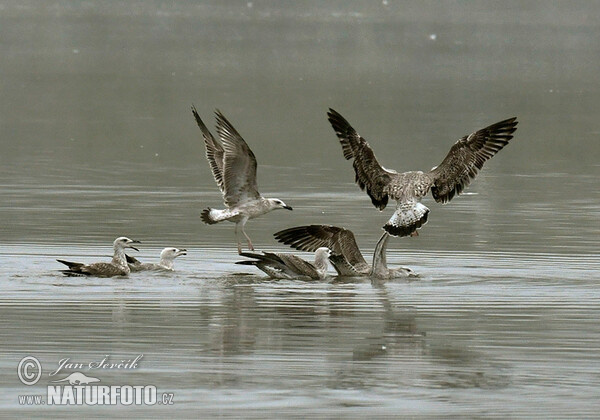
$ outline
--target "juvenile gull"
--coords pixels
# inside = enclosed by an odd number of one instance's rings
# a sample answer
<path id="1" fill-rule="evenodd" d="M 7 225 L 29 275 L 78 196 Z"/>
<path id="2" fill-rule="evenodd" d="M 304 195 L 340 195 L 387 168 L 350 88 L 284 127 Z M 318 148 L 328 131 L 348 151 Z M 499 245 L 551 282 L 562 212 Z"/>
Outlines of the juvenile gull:
<path id="1" fill-rule="evenodd" d="M 312 264 L 295 255 L 290 254 L 263 252 L 263 254 L 244 252 L 239 255 L 255 259 L 253 260 L 238 261 L 236 264 L 247 265 L 254 265 L 272 278 L 283 279 L 297 279 L 308 278 L 314 280 L 322 280 L 327 276 L 328 262 L 328 258 L 330 254 L 330 250 L 325 247 L 316 248 L 315 255 L 315 262 Z"/>
<path id="2" fill-rule="evenodd" d="M 383 228 L 390 234 L 396 236 L 417 235 L 417 229 L 427 222 L 429 209 L 420 202 L 421 198 L 427 194 L 430 189 L 436 202 L 446 203 L 463 191 L 475 177 L 485 162 L 493 156 L 508 143 L 516 129 L 517 122 L 515 117 L 494 124 L 463 137 L 454 144 L 441 164 L 433 168 L 429 172 L 413 171 L 401 173 L 382 167 L 378 162 L 370 146 L 340 114 L 330 108 L 328 114 L 328 118 L 342 146 L 344 157 L 348 160 L 352 159 L 356 177 L 356 182 L 362 190 L 366 190 L 374 206 L 380 210 L 386 208 L 389 197 L 397 201 L 396 211 Z"/>
<path id="3" fill-rule="evenodd" d="M 320 247 L 326 247 L 331 250 L 330 261 L 340 276 L 360 277 L 365 276 L 384 279 L 406 277 L 414 277 L 419 276 L 413 270 L 407 267 L 402 267 L 391 269 L 387 268 L 386 253 L 388 242 L 390 236 L 385 231 L 374 250 L 372 266 L 367 263 L 357 245 L 353 232 L 345 228 L 328 225 L 309 225 L 286 229 L 273 234 L 277 240 L 298 250 L 311 252 Z"/>
<path id="4" fill-rule="evenodd" d="M 100 262 L 88 264 L 73 262 L 57 259 L 57 261 L 68 266 L 69 270 L 61 270 L 62 273 L 68 276 L 93 276 L 102 277 L 125 276 L 130 273 L 130 269 L 127 263 L 124 250 L 126 248 L 130 248 L 138 251 L 138 249 L 131 244 L 140 243 L 138 240 L 132 240 L 126 237 L 119 237 L 113 242 L 114 254 L 111 263 Z"/>
<path id="5" fill-rule="evenodd" d="M 178 256 L 187 255 L 186 249 L 170 248 L 164 248 L 161 253 L 159 263 L 142 263 L 137 259 L 126 254 L 126 259 L 131 272 L 148 271 L 174 271 L 174 261 Z"/>
<path id="6" fill-rule="evenodd" d="M 213 224 L 226 220 L 236 224 L 235 231 L 239 255 L 242 251 L 238 230 L 238 226 L 247 240 L 249 250 L 254 250 L 251 240 L 244 230 L 246 222 L 276 209 L 293 209 L 277 198 L 263 198 L 258 191 L 256 175 L 257 169 L 257 162 L 254 154 L 243 139 L 225 117 L 217 109 L 215 113 L 217 132 L 222 142 L 222 145 L 214 138 L 201 119 L 196 109 L 192 105 L 192 111 L 198 125 L 202 132 L 206 148 L 206 156 L 211 168 L 214 178 L 222 193 L 226 209 L 222 210 L 213 209 L 209 207 L 202 212 L 201 218 L 204 223 Z"/>

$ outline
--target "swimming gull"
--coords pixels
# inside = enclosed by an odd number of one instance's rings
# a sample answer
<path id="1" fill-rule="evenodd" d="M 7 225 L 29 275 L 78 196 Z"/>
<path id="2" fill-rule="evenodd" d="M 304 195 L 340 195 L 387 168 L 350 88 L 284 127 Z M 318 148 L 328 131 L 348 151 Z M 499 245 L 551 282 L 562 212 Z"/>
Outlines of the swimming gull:
<path id="1" fill-rule="evenodd" d="M 342 227 L 327 225 L 309 225 L 295 227 L 283 230 L 274 234 L 275 238 L 280 242 L 299 250 L 311 252 L 320 247 L 326 247 L 331 250 L 330 261 L 340 276 L 360 277 L 365 276 L 384 279 L 406 277 L 414 277 L 419 276 L 413 270 L 407 267 L 400 267 L 391 269 L 387 268 L 386 254 L 389 236 L 385 231 L 378 243 L 373 254 L 373 264 L 369 265 L 365 260 L 356 242 L 353 232 Z"/>
<path id="2" fill-rule="evenodd" d="M 126 259 L 130 269 L 132 272 L 147 271 L 174 271 L 174 261 L 178 256 L 187 255 L 186 249 L 171 248 L 167 247 L 161 251 L 159 263 L 143 263 L 131 256 L 126 254 Z"/>
<path id="3" fill-rule="evenodd" d="M 131 244 L 140 243 L 139 241 L 130 239 L 126 237 L 119 237 L 113 242 L 114 254 L 111 263 L 100 262 L 88 264 L 73 262 L 57 259 L 57 261 L 68 266 L 69 270 L 61 270 L 62 273 L 68 276 L 93 276 L 102 277 L 125 276 L 131 272 L 126 260 L 124 249 L 128 247 L 137 251 L 139 250 Z"/>
<path id="4" fill-rule="evenodd" d="M 295 255 L 291 254 L 264 252 L 261 254 L 245 252 L 239 255 L 255 259 L 253 260 L 238 261 L 236 264 L 247 265 L 254 265 L 272 278 L 283 279 L 299 279 L 306 278 L 314 280 L 323 280 L 327 275 L 328 263 L 328 258 L 330 254 L 330 250 L 325 247 L 316 248 L 314 265 Z"/>
<path id="5" fill-rule="evenodd" d="M 348 160 L 352 159 L 356 177 L 356 182 L 362 190 L 366 190 L 374 206 L 380 210 L 385 209 L 389 197 L 397 201 L 397 209 L 383 228 L 390 234 L 396 236 L 417 235 L 417 229 L 426 223 L 429 211 L 420 201 L 430 190 L 436 202 L 446 203 L 463 191 L 476 176 L 483 164 L 505 146 L 513 136 L 517 124 L 516 117 L 504 120 L 477 131 L 460 139 L 454 144 L 441 164 L 433 168 L 429 172 L 413 171 L 401 173 L 382 167 L 378 162 L 371 147 L 339 113 L 330 108 L 328 114 L 328 118 L 342 146 L 344 157 Z"/>
<path id="6" fill-rule="evenodd" d="M 238 254 L 242 252 L 238 230 L 239 226 L 247 241 L 249 250 L 255 250 L 250 238 L 246 233 L 244 228 L 247 221 L 277 209 L 293 210 L 280 199 L 262 197 L 258 191 L 256 175 L 257 163 L 255 156 L 244 140 L 219 110 L 215 111 L 217 132 L 221 140 L 222 144 L 214 138 L 201 119 L 195 107 L 192 105 L 192 111 L 198 125 L 202 132 L 206 148 L 206 156 L 212 170 L 214 178 L 222 193 L 226 209 L 222 210 L 213 209 L 209 207 L 202 212 L 201 218 L 204 223 L 213 224 L 226 220 L 236 224 L 235 231 L 238 247 Z"/>

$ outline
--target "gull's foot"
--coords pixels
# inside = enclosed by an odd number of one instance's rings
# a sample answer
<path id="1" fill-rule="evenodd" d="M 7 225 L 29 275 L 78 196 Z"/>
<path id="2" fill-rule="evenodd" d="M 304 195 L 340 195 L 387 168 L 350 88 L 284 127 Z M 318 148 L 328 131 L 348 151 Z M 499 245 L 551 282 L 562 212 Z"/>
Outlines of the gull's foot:
<path id="1" fill-rule="evenodd" d="M 418 231 L 417 230 L 413 231 L 410 235 L 411 237 L 415 237 L 419 236 Z"/>

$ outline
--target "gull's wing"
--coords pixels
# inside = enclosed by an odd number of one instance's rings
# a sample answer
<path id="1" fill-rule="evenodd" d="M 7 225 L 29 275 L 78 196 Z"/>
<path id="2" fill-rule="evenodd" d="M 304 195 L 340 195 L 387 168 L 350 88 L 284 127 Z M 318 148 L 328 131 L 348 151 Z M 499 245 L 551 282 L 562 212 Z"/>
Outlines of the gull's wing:
<path id="1" fill-rule="evenodd" d="M 93 263 L 82 267 L 81 270 L 84 274 L 92 275 L 102 277 L 111 277 L 115 276 L 128 275 L 122 268 L 110 263 L 98 262 L 100 263 Z"/>
<path id="2" fill-rule="evenodd" d="M 81 263 L 77 263 L 60 260 L 56 260 L 68 266 L 70 270 L 62 270 L 63 273 L 67 275 L 90 275 L 102 277 L 109 277 L 123 275 L 127 274 L 120 268 L 113 264 L 100 262 L 86 265 Z"/>
<path id="3" fill-rule="evenodd" d="M 330 108 L 328 114 L 328 119 L 337 135 L 342 146 L 344 155 L 347 160 L 353 159 L 353 165 L 356 176 L 355 180 L 362 190 L 366 190 L 371 199 L 374 206 L 381 210 L 386 207 L 388 200 L 387 186 L 396 172 L 385 169 L 378 162 L 373 151 L 365 139 L 360 136 L 347 120 L 334 110 Z"/>
<path id="4" fill-rule="evenodd" d="M 239 255 L 246 257 L 255 259 L 248 261 L 249 260 L 235 262 L 236 264 L 247 265 L 253 265 L 260 269 L 271 277 L 276 278 L 293 278 L 302 276 L 306 276 L 315 279 L 319 279 L 319 275 L 315 267 L 310 263 L 292 254 L 287 254 L 264 252 L 262 255 L 257 253 L 244 252 Z"/>
<path id="5" fill-rule="evenodd" d="M 137 259 L 136 258 L 131 256 L 127 254 L 125 254 L 126 260 L 128 264 L 139 265 L 143 264 Z"/>
<path id="6" fill-rule="evenodd" d="M 224 150 L 220 143 L 215 139 L 201 119 L 195 107 L 192 104 L 192 112 L 202 133 L 206 149 L 206 156 L 212 171 L 214 178 L 222 193 L 224 193 L 223 168 L 223 162 Z"/>
<path id="7" fill-rule="evenodd" d="M 295 255 L 291 254 L 285 254 L 277 253 L 277 255 L 285 264 L 289 268 L 298 275 L 311 277 L 309 278 L 313 279 L 319 279 L 319 275 L 314 265 Z"/>
<path id="8" fill-rule="evenodd" d="M 244 203 L 251 200 L 261 198 L 258 191 L 256 178 L 257 162 L 255 156 L 244 140 L 226 118 L 218 110 L 216 111 L 217 131 L 223 144 L 224 153 L 223 178 L 225 204 L 229 207 Z"/>
<path id="9" fill-rule="evenodd" d="M 344 228 L 328 225 L 309 225 L 290 228 L 278 232 L 274 234 L 275 238 L 280 242 L 302 251 L 314 252 L 321 247 L 328 247 L 331 251 L 330 260 L 340 275 L 347 276 L 369 273 L 370 268 L 368 264 L 365 260 L 358 247 L 353 232 Z"/>
<path id="10" fill-rule="evenodd" d="M 432 195 L 436 201 L 444 203 L 451 200 L 454 196 L 460 194 L 476 176 L 483 164 L 505 146 L 513 136 L 518 122 L 514 117 L 489 126 L 462 138 L 456 142 L 440 165 L 432 169 L 429 173 L 433 181 L 431 187 Z"/>

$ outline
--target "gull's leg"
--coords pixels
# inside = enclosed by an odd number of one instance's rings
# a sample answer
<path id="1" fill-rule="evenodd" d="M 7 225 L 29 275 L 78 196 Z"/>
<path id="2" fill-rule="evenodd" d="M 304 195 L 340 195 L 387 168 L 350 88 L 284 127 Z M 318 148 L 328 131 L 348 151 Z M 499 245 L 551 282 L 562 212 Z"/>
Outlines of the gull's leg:
<path id="1" fill-rule="evenodd" d="M 246 238 L 248 243 L 249 250 L 254 251 L 254 248 L 252 242 L 250 238 L 246 233 L 244 228 L 246 223 L 248 219 L 244 219 L 243 221 L 242 219 L 242 232 Z"/>
<path id="2" fill-rule="evenodd" d="M 241 242 L 239 238 L 238 229 L 239 222 L 235 224 L 235 235 L 237 242 L 238 254 L 240 254 L 242 253 Z"/>

